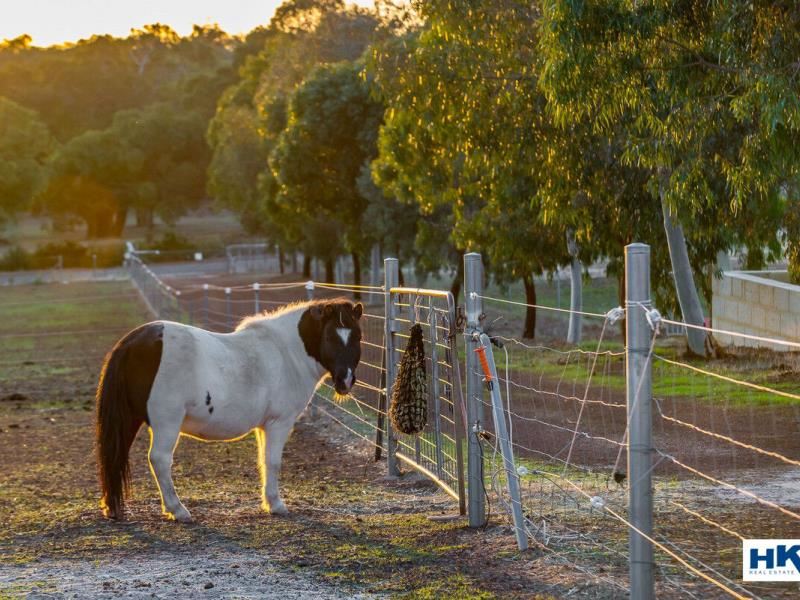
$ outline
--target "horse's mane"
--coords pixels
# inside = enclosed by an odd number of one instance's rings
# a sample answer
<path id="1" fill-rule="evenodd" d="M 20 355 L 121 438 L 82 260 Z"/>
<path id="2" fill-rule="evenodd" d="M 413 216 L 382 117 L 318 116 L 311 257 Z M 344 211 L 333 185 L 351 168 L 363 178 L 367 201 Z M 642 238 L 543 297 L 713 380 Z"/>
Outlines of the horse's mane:
<path id="1" fill-rule="evenodd" d="M 272 320 L 301 310 L 305 310 L 316 305 L 322 306 L 328 304 L 338 304 L 343 303 L 352 304 L 351 300 L 339 297 L 337 298 L 330 298 L 307 301 L 295 301 L 275 309 L 268 309 L 254 315 L 244 317 L 239 323 L 235 329 L 236 332 L 251 328 Z"/>

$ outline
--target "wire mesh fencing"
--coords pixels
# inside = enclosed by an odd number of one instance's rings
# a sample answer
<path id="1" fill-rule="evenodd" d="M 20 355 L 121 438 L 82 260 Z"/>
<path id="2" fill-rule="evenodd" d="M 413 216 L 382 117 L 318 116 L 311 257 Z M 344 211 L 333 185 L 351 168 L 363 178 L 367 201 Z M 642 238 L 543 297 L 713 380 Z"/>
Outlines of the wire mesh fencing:
<path id="1" fill-rule="evenodd" d="M 386 293 L 382 287 L 312 282 L 271 282 L 224 286 L 207 283 L 167 283 L 133 253 L 128 257 L 128 268 L 132 279 L 152 313 L 158 317 L 196 325 L 212 331 L 231 332 L 242 318 L 266 310 L 278 308 L 292 302 L 351 294 L 360 296 L 366 305 L 361 322 L 361 358 L 354 387 L 346 397 L 338 397 L 329 381 L 324 381 L 314 394 L 312 410 L 321 411 L 351 432 L 374 446 L 376 459 L 400 460 L 431 478 L 463 506 L 465 497 L 460 429 L 456 425 L 459 411 L 454 392 L 460 389 L 457 357 L 454 361 L 455 307 L 451 299 L 429 298 L 426 304 L 412 309 L 399 295 L 392 298 L 398 312 L 392 323 L 399 328 L 390 334 L 394 345 L 387 351 Z M 429 424 L 419 436 L 394 436 L 388 423 L 387 372 L 395 369 L 402 353 L 402 341 L 409 336 L 400 330 L 421 314 L 425 333 Z M 391 356 L 391 364 L 387 370 L 387 356 Z"/>
<path id="2" fill-rule="evenodd" d="M 742 581 L 742 541 L 748 538 L 800 538 L 800 397 L 795 374 L 800 343 L 699 326 L 717 342 L 743 337 L 735 349 L 719 349 L 713 358 L 687 356 L 680 334 L 695 326 L 662 317 L 646 300 L 629 299 L 626 307 L 608 306 L 605 312 L 573 311 L 492 297 L 474 286 L 482 277 L 467 278 L 466 329 L 448 292 L 398 287 L 388 262 L 385 287 L 296 282 L 219 286 L 196 284 L 176 289 L 133 260 L 130 273 L 150 305 L 160 314 L 220 331 L 231 331 L 239 317 L 290 301 L 326 294 L 362 293 L 367 305 L 362 322 L 362 355 L 357 384 L 347 398 L 338 398 L 326 383 L 318 389 L 313 406 L 373 446 L 377 459 L 386 456 L 390 475 L 402 463 L 424 473 L 464 505 L 469 500 L 470 522 L 479 525 L 520 505 L 524 534 L 531 544 L 616 595 L 710 598 L 715 597 L 794 598 L 797 585 Z M 428 424 L 418 436 L 394 432 L 388 417 L 392 388 L 412 325 L 422 326 L 425 352 Z M 524 340 L 495 325 L 497 317 L 519 324 L 519 310 L 535 307 L 542 319 L 583 318 L 584 341 L 576 344 Z M 505 434 L 497 434 L 497 409 L 487 393 L 487 375 L 473 358 L 476 336 L 486 329 L 496 345 L 494 385 L 500 390 Z M 501 443 L 508 442 L 514 467 L 510 472 Z M 519 499 L 509 492 L 510 478 L 519 483 Z M 641 337 L 631 343 L 631 327 L 636 327 Z"/>
<path id="3" fill-rule="evenodd" d="M 722 348 L 712 357 L 687 356 L 683 341 L 675 338 L 675 332 L 696 326 L 664 318 L 644 302 L 630 302 L 626 309 L 609 307 L 608 313 L 580 313 L 591 339 L 579 345 L 530 343 L 507 335 L 495 334 L 498 382 L 505 398 L 508 435 L 521 485 L 526 534 L 534 544 L 593 580 L 637 597 L 707 597 L 796 598 L 797 584 L 743 581 L 743 540 L 748 539 L 792 539 L 800 535 L 800 434 L 800 396 L 797 392 L 796 357 L 781 351 L 800 349 L 796 341 L 697 327 L 713 338 L 747 337 L 761 348 Z M 492 423 L 486 420 L 486 479 L 497 505 L 510 515 L 513 501 L 504 487 L 508 476 L 502 465 Z M 646 469 L 634 478 L 630 457 L 636 445 L 632 430 L 636 405 L 653 409 Z M 651 591 L 631 589 L 639 555 L 632 555 L 637 543 L 651 547 L 649 566 L 654 575 Z M 631 366 L 632 347 L 620 341 L 616 321 L 629 328 L 636 319 L 644 320 L 645 334 L 639 363 Z M 650 528 L 641 525 L 635 514 L 632 489 L 646 487 Z M 509 310 L 508 300 L 480 295 L 488 321 Z M 536 305 L 538 312 L 565 311 Z M 490 407 L 483 394 L 476 395 L 486 410 Z"/>
<path id="4" fill-rule="evenodd" d="M 519 479 L 525 532 L 533 545 L 593 580 L 620 593 L 628 590 L 627 569 L 629 560 L 627 524 L 610 516 L 610 510 L 627 519 L 627 491 L 625 480 L 627 461 L 625 438 L 627 419 L 625 389 L 625 350 L 616 330 L 619 314 L 611 311 L 607 314 L 583 313 L 585 332 L 593 332 L 595 337 L 578 345 L 559 343 L 535 343 L 499 333 L 491 334 L 497 366 L 497 381 L 505 406 L 506 427 Z M 486 432 L 482 446 L 485 463 L 486 486 L 491 491 L 489 513 L 493 503 L 501 513 L 510 513 L 513 500 L 506 489 L 508 475 L 504 469 L 494 422 L 489 416 L 493 407 L 482 389 L 474 396 L 482 405 Z M 484 311 L 493 318 L 504 317 L 509 304 L 503 299 L 482 296 Z M 568 311 L 536 305 L 537 312 L 556 318 L 567 315 Z M 482 377 L 481 371 L 472 374 Z"/>
<path id="5" fill-rule="evenodd" d="M 240 243 L 226 246 L 225 251 L 229 273 L 268 272 L 276 273 L 283 272 L 280 252 L 274 245 L 265 243 Z"/>

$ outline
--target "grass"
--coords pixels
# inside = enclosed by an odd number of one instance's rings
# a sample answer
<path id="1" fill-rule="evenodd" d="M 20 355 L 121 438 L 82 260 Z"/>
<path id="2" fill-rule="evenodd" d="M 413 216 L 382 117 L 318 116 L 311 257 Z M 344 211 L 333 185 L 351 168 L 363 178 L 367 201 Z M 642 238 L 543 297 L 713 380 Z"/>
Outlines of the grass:
<path id="1" fill-rule="evenodd" d="M 103 356 L 125 332 L 151 318 L 131 284 L 127 282 L 83 283 L 16 286 L 3 289 L 0 309 L 5 317 L 0 324 L 0 399 L 14 393 L 24 395 L 38 408 L 63 406 L 64 402 L 81 402 L 86 406 L 97 380 Z"/>
<path id="2" fill-rule="evenodd" d="M 0 515 L 0 566 L 46 564 L 51 560 L 100 561 L 112 556 L 130 560 L 160 552 L 199 554 L 232 547 L 256 557 L 266 555 L 282 569 L 295 570 L 344 590 L 372 591 L 407 598 L 462 597 L 466 598 L 527 597 L 541 587 L 533 575 L 541 570 L 519 565 L 520 557 L 513 550 L 513 538 L 502 532 L 477 536 L 459 521 L 430 521 L 430 511 L 453 511 L 454 502 L 424 482 L 399 482 L 390 486 L 374 484 L 386 466 L 372 463 L 368 446 L 353 447 L 337 425 L 299 423 L 287 449 L 283 488 L 284 497 L 293 514 L 286 518 L 266 516 L 260 508 L 254 441 L 250 438 L 227 444 L 205 444 L 185 438 L 177 448 L 174 471 L 176 486 L 199 523 L 186 527 L 161 519 L 157 492 L 146 463 L 147 436 L 140 433 L 132 451 L 133 492 L 128 505 L 130 522 L 120 526 L 100 518 L 94 466 L 91 403 L 102 351 L 106 351 L 117 335 L 12 337 L 13 333 L 62 331 L 81 328 L 128 329 L 147 317 L 143 307 L 126 283 L 11 287 L 0 302 L 15 312 L 0 325 L 0 335 L 7 335 L 0 351 L 0 362 L 30 357 L 33 364 L 3 366 L 2 395 L 33 388 L 36 396 L 0 404 Z M 2 592 L 13 596 L 51 587 L 52 582 L 30 580 Z M 42 362 L 47 358 L 68 358 L 85 355 L 85 361 L 76 366 Z M 503 551 L 485 556 L 488 543 Z M 330 442 L 329 433 L 348 442 Z M 525 561 L 535 562 L 539 557 L 531 555 Z"/>
<path id="3" fill-rule="evenodd" d="M 38 387 L 34 401 L 0 402 L 0 514 L 5 515 L 0 533 L 0 566 L 56 559 L 99 561 L 111 553 L 134 558 L 158 552 L 202 552 L 233 547 L 256 556 L 267 555 L 279 565 L 350 590 L 379 592 L 401 598 L 471 598 L 564 596 L 586 578 L 570 579 L 569 569 L 534 552 L 519 555 L 507 530 L 472 533 L 459 521 L 432 521 L 427 514 L 454 510 L 453 502 L 424 483 L 376 484 L 386 465 L 371 463 L 372 448 L 331 439 L 349 439 L 336 424 L 324 429 L 319 422 L 299 424 L 286 452 L 284 495 L 293 514 L 287 518 L 268 517 L 259 508 L 253 439 L 227 444 L 205 444 L 185 439 L 177 449 L 174 472 L 177 486 L 199 523 L 187 528 L 161 520 L 156 491 L 145 462 L 147 439 L 141 434 L 133 450 L 134 489 L 130 504 L 131 520 L 127 525 L 110 524 L 99 517 L 91 444 L 91 397 L 99 362 L 96 356 L 81 366 L 39 362 L 3 372 L 3 395 L 21 385 Z M 13 288 L 0 302 L 27 311 L 26 318 L 0 324 L 2 334 L 30 331 L 31 320 L 51 319 L 40 331 L 63 331 L 78 323 L 104 329 L 129 328 L 145 316 L 144 310 L 125 283 Z M 537 511 L 607 541 L 624 544 L 624 532 L 609 520 L 555 500 L 565 495 L 550 479 L 539 483 Z M 518 376 L 586 382 L 587 361 L 545 350 L 531 351 L 509 346 L 510 369 Z M 89 347 L 105 350 L 115 336 L 82 338 L 5 338 L 0 362 L 34 354 L 36 358 L 84 355 Z M 657 393 L 697 397 L 712 402 L 741 402 L 707 377 L 688 374 L 660 364 L 655 377 Z M 578 545 L 567 549 L 575 562 L 617 569 L 613 556 L 590 545 Z M 780 370 L 766 367 L 749 371 L 735 359 L 719 359 L 711 367 L 771 382 Z M 598 372 L 596 382 L 619 394 L 625 389 L 620 356 Z M 680 513 L 664 513 L 660 504 L 659 526 L 671 530 L 671 539 L 685 537 L 695 545 Z M 570 470 L 570 478 L 605 498 L 610 492 L 601 473 L 590 477 Z M 519 459 L 528 469 L 560 474 L 560 467 L 527 458 Z M 680 482 L 664 479 L 657 482 L 658 495 L 683 492 Z M 664 355 L 677 358 L 679 350 L 669 344 L 658 349 Z M 751 517 L 742 512 L 723 515 L 728 523 Z M 47 583 L 30 581 L 18 591 L 23 594 Z M 85 297 L 119 295 L 125 297 L 89 302 Z M 602 349 L 620 351 L 619 341 L 609 340 Z M 370 439 L 374 431 L 366 425 L 356 425 Z M 503 352 L 495 353 L 499 369 L 503 372 Z M 597 345 L 589 340 L 580 347 L 594 351 Z M 710 495 L 689 489 L 699 500 Z M 774 386 L 791 386 L 793 382 L 780 380 Z M 760 531 L 761 521 L 745 531 Z M 754 391 L 747 402 L 761 401 Z"/>

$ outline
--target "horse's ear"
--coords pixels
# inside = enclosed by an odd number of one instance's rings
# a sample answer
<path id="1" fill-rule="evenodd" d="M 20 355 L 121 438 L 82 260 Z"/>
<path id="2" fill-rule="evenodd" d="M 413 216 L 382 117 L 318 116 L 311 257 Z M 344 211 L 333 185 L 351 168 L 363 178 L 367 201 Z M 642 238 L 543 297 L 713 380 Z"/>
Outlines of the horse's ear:
<path id="1" fill-rule="evenodd" d="M 309 311 L 312 317 L 316 320 L 322 320 L 323 316 L 324 316 L 323 311 L 323 307 L 317 305 L 313 305 Z M 327 305 L 325 308 L 328 309 Z"/>
<path id="2" fill-rule="evenodd" d="M 333 315 L 334 311 L 334 307 L 330 304 L 326 304 L 324 307 L 324 315 L 325 317 L 329 317 Z"/>
<path id="3" fill-rule="evenodd" d="M 361 317 L 363 313 L 363 307 L 362 303 L 356 303 L 353 308 L 353 314 L 355 318 L 355 319 L 359 320 Z"/>

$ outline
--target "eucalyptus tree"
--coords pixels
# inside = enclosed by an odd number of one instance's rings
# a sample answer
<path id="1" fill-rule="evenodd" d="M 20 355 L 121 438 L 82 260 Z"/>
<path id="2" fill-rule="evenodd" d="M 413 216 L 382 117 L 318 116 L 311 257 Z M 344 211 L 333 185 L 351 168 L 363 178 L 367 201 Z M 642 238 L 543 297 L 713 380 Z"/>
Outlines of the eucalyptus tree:
<path id="1" fill-rule="evenodd" d="M 376 155 L 376 138 L 384 110 L 383 105 L 372 97 L 359 63 L 342 62 L 317 68 L 292 95 L 288 112 L 288 121 L 270 157 L 270 165 L 277 184 L 276 209 L 287 216 L 289 222 L 314 223 L 326 229 L 325 233 L 312 237 L 319 256 L 324 259 L 331 281 L 333 261 L 343 248 L 352 255 L 356 285 L 360 284 L 362 251 L 368 246 L 368 224 L 362 220 L 369 201 L 360 191 L 358 183 L 364 163 Z"/>
<path id="2" fill-rule="evenodd" d="M 58 140 L 65 141 L 87 130 L 100 130 L 110 125 L 114 115 L 120 110 L 140 108 L 159 101 L 189 104 L 192 111 L 202 107 L 207 119 L 219 89 L 231 74 L 225 70 L 232 61 L 232 47 L 236 42 L 214 26 L 198 27 L 188 36 L 182 37 L 166 25 L 152 24 L 131 31 L 129 36 L 121 38 L 100 34 L 78 42 L 44 48 L 33 47 L 23 39 L 0 43 L 0 94 L 38 112 Z"/>
<path id="3" fill-rule="evenodd" d="M 87 234 L 89 238 L 117 236 L 122 233 L 129 209 L 137 210 L 142 224 L 152 223 L 152 216 L 157 213 L 164 221 L 171 222 L 202 199 L 205 181 L 204 170 L 209 152 L 204 140 L 205 120 L 198 113 L 185 113 L 165 103 L 157 103 L 144 108 L 117 112 L 110 127 L 100 130 L 90 130 L 72 138 L 54 153 L 49 163 L 49 177 L 46 187 L 38 198 L 41 207 L 54 214 L 73 214 L 83 219 L 87 226 Z"/>
<path id="4" fill-rule="evenodd" d="M 0 96 L 0 222 L 22 211 L 29 209 L 34 196 L 46 181 L 46 165 L 48 157 L 55 150 L 55 142 L 48 128 L 34 111 L 27 109 L 8 99 Z"/>
<path id="5" fill-rule="evenodd" d="M 328 223 L 298 222 L 282 211 L 279 195 L 281 189 L 269 164 L 269 157 L 276 149 L 281 135 L 287 124 L 287 106 L 295 91 L 317 66 L 358 59 L 373 37 L 378 27 L 378 19 L 373 12 L 354 6 L 347 6 L 340 0 L 290 0 L 280 6 L 268 27 L 252 31 L 242 48 L 237 49 L 235 59 L 239 69 L 239 79 L 223 93 L 208 132 L 208 141 L 212 148 L 212 160 L 208 175 L 208 191 L 223 205 L 237 212 L 245 226 L 292 250 L 301 250 L 305 256 L 304 272 L 310 276 L 310 258 L 316 255 L 325 256 L 332 266 L 331 251 L 342 252 L 345 247 L 339 243 L 323 249 L 321 245 L 330 235 L 315 232 L 328 227 Z"/>
<path id="6" fill-rule="evenodd" d="M 528 307 L 523 335 L 532 338 L 535 332 L 536 304 L 535 276 L 569 262 L 565 223 L 557 217 L 547 220 L 542 195 L 550 175 L 543 167 L 557 142 L 567 144 L 565 134 L 548 123 L 544 98 L 537 88 L 538 51 L 534 38 L 539 16 L 536 4 L 512 1 L 494 2 L 438 2 L 420 4 L 420 12 L 426 27 L 373 51 L 372 66 L 379 87 L 388 104 L 386 123 L 381 132 L 379 156 L 372 167 L 376 181 L 400 197 L 408 197 L 418 204 L 423 215 L 445 210 L 452 214 L 451 243 L 460 250 L 481 249 L 497 281 L 523 280 Z"/>
<path id="7" fill-rule="evenodd" d="M 780 167 L 787 163 L 786 152 L 778 159 L 774 139 L 768 141 L 762 132 L 784 128 L 779 119 L 764 118 L 762 112 L 769 105 L 768 115 L 796 118 L 797 109 L 768 96 L 797 86 L 786 76 L 779 85 L 771 79 L 797 55 L 797 10 L 790 3 L 708 2 L 676 2 L 638 3 L 627 0 L 609 0 L 591 3 L 557 0 L 546 2 L 540 47 L 546 60 L 541 79 L 555 121 L 566 128 L 577 122 L 589 123 L 594 130 L 609 135 L 623 125 L 624 162 L 649 170 L 649 187 L 659 201 L 681 310 L 687 323 L 703 325 L 703 314 L 690 263 L 712 264 L 717 251 L 742 242 L 753 250 L 775 240 L 773 226 L 749 232 L 744 210 L 758 217 L 774 215 Z M 703 332 L 691 329 L 689 336 L 690 351 L 705 355 L 710 348 Z M 693 243 L 704 250 L 705 256 L 690 256 Z M 787 59 L 781 66 L 774 65 L 776 53 Z M 707 228 L 703 232 L 694 231 L 698 223 Z"/>
<path id="8" fill-rule="evenodd" d="M 88 238 L 118 237 L 123 230 L 128 209 L 137 194 L 138 183 L 137 176 L 144 164 L 145 156 L 140 150 L 120 142 L 116 134 L 109 129 L 102 130 L 90 130 L 74 137 L 60 147 L 52 157 L 49 164 L 50 174 L 47 185 L 37 199 L 38 204 L 52 215 L 69 214 L 81 218 L 86 224 Z"/>

